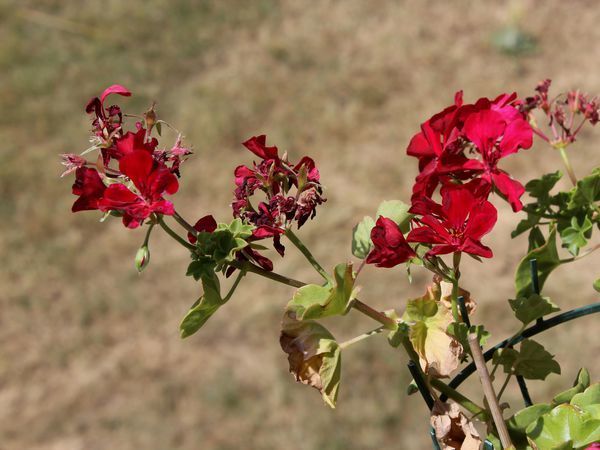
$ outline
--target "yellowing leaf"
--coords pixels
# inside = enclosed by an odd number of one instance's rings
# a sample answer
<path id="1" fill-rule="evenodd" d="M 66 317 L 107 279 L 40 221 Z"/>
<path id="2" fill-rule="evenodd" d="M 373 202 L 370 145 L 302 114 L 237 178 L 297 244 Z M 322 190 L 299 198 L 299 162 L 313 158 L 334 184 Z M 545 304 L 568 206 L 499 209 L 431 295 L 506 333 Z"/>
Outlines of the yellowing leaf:
<path id="1" fill-rule="evenodd" d="M 442 378 L 447 377 L 458 367 L 463 353 L 463 349 L 458 340 L 446 332 L 449 325 L 453 320 L 450 310 L 436 300 L 431 290 L 422 297 L 409 301 L 402 320 L 410 326 L 409 338 L 415 350 L 419 356 L 421 366 L 428 375 Z"/>

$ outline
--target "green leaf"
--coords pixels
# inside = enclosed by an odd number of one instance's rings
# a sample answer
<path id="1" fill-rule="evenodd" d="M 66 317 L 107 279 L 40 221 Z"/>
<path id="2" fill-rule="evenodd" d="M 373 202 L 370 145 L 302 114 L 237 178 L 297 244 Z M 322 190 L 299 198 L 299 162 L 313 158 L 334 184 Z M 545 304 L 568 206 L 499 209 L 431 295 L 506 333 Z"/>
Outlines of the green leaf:
<path id="1" fill-rule="evenodd" d="M 408 233 L 410 222 L 414 216 L 408 212 L 410 206 L 399 200 L 388 200 L 382 202 L 379 206 L 376 214 L 376 218 L 382 216 L 388 218 L 397 223 L 403 234 Z"/>
<path id="2" fill-rule="evenodd" d="M 403 341 L 409 334 L 410 329 L 408 325 L 404 323 L 399 323 L 396 329 L 389 332 L 387 337 L 389 343 L 392 347 L 397 348 L 401 345 Z"/>
<path id="3" fill-rule="evenodd" d="M 595 168 L 592 173 L 592 174 L 578 181 L 576 187 L 573 188 L 570 194 L 571 196 L 568 206 L 569 209 L 574 209 L 587 206 L 600 200 L 600 168 Z"/>
<path id="4" fill-rule="evenodd" d="M 526 449 L 528 444 L 526 430 L 528 426 L 544 414 L 552 410 L 552 406 L 545 404 L 535 404 L 519 411 L 506 421 L 507 427 L 512 440 L 517 449 Z"/>
<path id="5" fill-rule="evenodd" d="M 206 275 L 202 276 L 203 294 L 197 302 L 192 307 L 183 319 L 180 325 L 181 338 L 185 338 L 197 332 L 216 311 L 225 303 L 220 294 L 220 286 L 218 278 L 214 272 L 210 276 Z"/>
<path id="6" fill-rule="evenodd" d="M 290 371 L 298 382 L 312 386 L 320 392 L 324 401 L 331 407 L 335 408 L 339 388 L 341 373 L 341 350 L 334 338 L 326 328 L 314 321 L 297 321 L 291 318 L 286 314 L 283 321 L 280 342 L 282 349 L 287 353 Z"/>
<path id="7" fill-rule="evenodd" d="M 581 368 L 579 371 L 575 381 L 573 387 L 556 395 L 552 401 L 552 406 L 564 403 L 569 403 L 575 395 L 580 393 L 589 387 L 590 383 L 590 377 L 589 373 L 586 368 Z"/>
<path id="8" fill-rule="evenodd" d="M 365 216 L 363 220 L 356 225 L 353 230 L 352 243 L 352 254 L 358 258 L 363 259 L 369 254 L 373 246 L 370 236 L 371 230 L 375 225 L 375 221 L 371 217 Z"/>
<path id="9" fill-rule="evenodd" d="M 559 171 L 555 171 L 557 172 L 545 174 L 539 179 L 535 179 L 528 182 L 525 186 L 526 191 L 528 192 L 530 196 L 536 198 L 541 202 L 547 201 L 550 197 L 550 192 L 556 184 L 562 177 L 562 173 Z"/>
<path id="10" fill-rule="evenodd" d="M 600 383 L 596 383 L 584 389 L 586 391 L 574 395 L 570 402 L 571 405 L 577 406 L 584 410 L 586 410 L 589 406 L 600 405 Z"/>
<path id="11" fill-rule="evenodd" d="M 446 377 L 458 367 L 463 351 L 462 347 L 456 338 L 447 333 L 447 328 L 453 320 L 451 311 L 428 294 L 422 297 L 408 301 L 402 320 L 410 326 L 409 338 L 420 359 L 420 363 L 423 369 L 427 374 L 438 377 Z"/>
<path id="12" fill-rule="evenodd" d="M 196 281 L 206 276 L 207 277 L 214 273 L 215 263 L 211 258 L 203 257 L 199 259 L 192 261 L 189 265 L 187 269 L 186 276 L 192 276 Z"/>
<path id="13" fill-rule="evenodd" d="M 552 271 L 561 264 L 556 245 L 556 228 L 553 228 L 551 231 L 547 241 L 543 246 L 529 252 L 520 262 L 516 271 L 515 277 L 516 297 L 528 297 L 536 292 L 533 292 L 530 268 L 530 259 L 537 258 L 539 286 L 541 290 L 547 278 Z"/>
<path id="14" fill-rule="evenodd" d="M 521 344 L 519 351 L 510 348 L 504 349 L 499 353 L 499 363 L 503 365 L 506 374 L 511 372 L 511 367 L 516 375 L 520 375 L 527 379 L 534 379 L 544 380 L 551 373 L 561 374 L 560 366 L 549 352 L 546 351 L 542 345 L 530 339 L 524 339 Z"/>
<path id="15" fill-rule="evenodd" d="M 301 320 L 316 319 L 336 315 L 346 314 L 350 307 L 355 297 L 354 284 L 354 278 L 351 264 L 340 264 L 334 268 L 335 286 L 323 286 L 311 284 L 302 287 L 297 290 L 292 299 L 287 305 L 286 310 L 293 313 L 296 320 Z"/>
<path id="16" fill-rule="evenodd" d="M 539 418 L 527 427 L 527 434 L 540 449 L 554 449 L 558 448 L 573 449 L 578 449 L 596 441 L 600 440 L 600 420 L 593 418 L 589 413 L 569 404 L 561 404 Z"/>
<path id="17" fill-rule="evenodd" d="M 593 285 L 593 288 L 598 292 L 600 292 L 600 278 L 598 279 L 596 279 Z"/>
<path id="18" fill-rule="evenodd" d="M 588 239 L 587 239 L 590 235 L 590 231 L 592 230 L 593 224 L 587 216 L 584 219 L 582 224 L 580 225 L 577 217 L 571 217 L 571 226 L 565 228 L 560 231 L 561 239 L 563 243 L 562 246 L 568 249 L 570 253 L 576 256 L 581 248 L 587 245 Z"/>
<path id="19" fill-rule="evenodd" d="M 472 333 L 476 333 L 480 346 L 486 345 L 485 344 L 491 335 L 482 325 L 473 325 L 469 328 L 464 322 L 453 322 L 448 327 L 447 331 L 457 339 L 465 351 L 471 354 L 471 352 L 468 341 L 468 335 Z"/>
<path id="20" fill-rule="evenodd" d="M 198 232 L 196 245 L 198 249 L 198 253 L 209 259 L 211 259 L 216 263 L 218 271 L 226 262 L 230 262 L 235 259 L 237 252 L 248 246 L 247 239 L 251 236 L 255 226 L 245 224 L 239 219 L 234 219 L 230 224 L 219 223 L 214 232 Z"/>
<path id="21" fill-rule="evenodd" d="M 160 121 L 158 121 L 157 123 L 156 121 L 155 127 L 159 136 L 162 136 L 162 125 Z"/>
<path id="22" fill-rule="evenodd" d="M 527 325 L 546 315 L 560 310 L 550 299 L 536 294 L 533 294 L 527 298 L 522 297 L 513 300 L 509 300 L 509 303 L 517 319 L 523 323 L 523 325 Z"/>

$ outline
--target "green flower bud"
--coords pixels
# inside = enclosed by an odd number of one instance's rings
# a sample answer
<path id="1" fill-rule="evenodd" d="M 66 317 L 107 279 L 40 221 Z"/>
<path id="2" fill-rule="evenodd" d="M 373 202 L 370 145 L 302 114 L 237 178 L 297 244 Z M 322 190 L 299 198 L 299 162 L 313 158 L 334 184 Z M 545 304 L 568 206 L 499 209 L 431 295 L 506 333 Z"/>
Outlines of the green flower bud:
<path id="1" fill-rule="evenodd" d="M 138 249 L 135 259 L 135 265 L 140 274 L 144 269 L 150 262 L 150 254 L 149 249 L 147 245 L 144 245 Z"/>

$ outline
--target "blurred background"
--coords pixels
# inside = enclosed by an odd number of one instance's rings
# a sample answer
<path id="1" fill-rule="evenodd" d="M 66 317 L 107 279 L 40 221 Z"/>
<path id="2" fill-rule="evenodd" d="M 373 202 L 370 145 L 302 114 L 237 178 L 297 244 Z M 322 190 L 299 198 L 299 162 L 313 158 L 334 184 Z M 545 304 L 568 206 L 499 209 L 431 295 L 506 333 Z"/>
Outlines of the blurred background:
<path id="1" fill-rule="evenodd" d="M 163 234 L 155 233 L 151 241 L 152 263 L 140 276 L 132 264 L 144 231 L 124 229 L 119 219 L 100 224 L 98 212 L 70 214 L 72 176 L 61 180 L 58 153 L 78 153 L 88 147 L 89 119 L 84 112 L 86 101 L 112 83 L 121 83 L 134 92 L 132 99 L 117 99 L 128 113 L 141 113 L 156 99 L 160 117 L 183 130 L 196 155 L 184 165 L 180 191 L 174 199 L 179 211 L 191 221 L 211 212 L 221 221 L 230 221 L 234 166 L 253 161 L 240 142 L 261 132 L 294 160 L 307 153 L 317 160 L 329 200 L 299 233 L 327 268 L 350 258 L 351 228 L 384 199 L 408 200 L 417 162 L 405 156 L 406 145 L 422 121 L 452 102 L 455 91 L 464 88 L 466 101 L 515 90 L 526 97 L 543 77 L 554 79 L 553 92 L 574 88 L 600 94 L 600 9 L 595 1 L 500 2 L 456 1 L 236 1 L 105 0 L 101 2 L 0 0 L 0 449 L 300 449 L 429 449 L 427 408 L 418 396 L 407 396 L 406 357 L 378 335 L 344 352 L 342 383 L 337 410 L 328 409 L 314 389 L 294 383 L 278 341 L 281 310 L 294 291 L 249 275 L 236 295 L 197 335 L 181 341 L 177 325 L 199 293 L 199 286 L 184 275 L 189 255 Z M 487 241 L 498 256 L 483 263 L 466 261 L 463 284 L 480 303 L 473 321 L 486 324 L 496 342 L 519 329 L 505 302 L 513 293 L 513 272 L 526 247 L 526 238 L 511 240 L 509 234 L 520 218 L 496 197 L 501 219 Z M 588 317 L 546 333 L 539 340 L 554 351 L 564 371 L 546 384 L 530 382 L 533 399 L 540 401 L 569 386 L 580 366 L 588 366 L 597 380 L 600 372 L 597 318 Z M 421 294 L 430 277 L 416 269 L 410 286 L 403 270 L 366 268 L 361 276 L 362 298 L 380 309 L 402 308 L 407 298 Z M 544 291 L 565 310 L 598 300 L 590 285 L 597 276 L 600 259 L 594 255 L 556 271 Z M 560 167 L 559 155 L 540 144 L 503 162 L 503 167 L 523 182 Z M 598 165 L 599 130 L 587 129 L 571 152 L 575 172 L 582 176 Z M 341 341 L 372 328 L 374 324 L 354 312 L 327 324 Z M 278 271 L 306 281 L 317 281 L 309 266 L 291 248 L 284 261 L 272 253 Z M 507 396 L 513 410 L 523 407 L 516 396 Z M 470 394 L 481 400 L 478 382 Z M 167 147 L 175 137 L 165 132 Z"/>

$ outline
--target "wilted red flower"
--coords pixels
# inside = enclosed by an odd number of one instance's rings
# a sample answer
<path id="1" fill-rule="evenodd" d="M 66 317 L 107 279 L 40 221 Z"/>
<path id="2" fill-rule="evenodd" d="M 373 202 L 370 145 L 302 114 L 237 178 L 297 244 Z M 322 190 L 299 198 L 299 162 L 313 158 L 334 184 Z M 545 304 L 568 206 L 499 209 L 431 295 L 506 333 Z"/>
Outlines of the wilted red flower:
<path id="1" fill-rule="evenodd" d="M 392 220 L 381 215 L 377 220 L 375 227 L 371 231 L 371 239 L 374 245 L 374 249 L 367 255 L 366 264 L 374 264 L 378 267 L 390 268 L 402 263 L 416 256 L 416 254 L 406 241 L 397 224 Z"/>
<path id="2" fill-rule="evenodd" d="M 129 228 L 137 228 L 151 213 L 158 213 L 166 215 L 174 215 L 174 209 L 173 204 L 163 198 L 163 194 L 174 194 L 178 189 L 178 183 L 177 179 L 164 164 L 155 161 L 149 153 L 141 150 L 137 150 L 119 159 L 119 170 L 130 179 L 137 191 L 133 192 L 125 185 L 120 183 L 112 184 L 107 188 L 102 199 L 98 203 L 100 210 L 105 211 L 115 210 L 123 213 L 123 223 Z"/>
<path id="3" fill-rule="evenodd" d="M 432 256 L 457 252 L 463 252 L 478 256 L 489 258 L 493 256 L 492 250 L 481 243 L 480 239 L 492 229 L 497 219 L 497 212 L 494 206 L 485 199 L 476 197 L 466 186 L 458 186 L 458 187 L 442 189 L 442 205 L 437 207 L 418 220 L 421 226 L 414 228 L 405 239 L 409 242 L 416 242 L 433 246 L 426 256 Z M 411 209 L 413 213 L 418 211 Z"/>
<path id="4" fill-rule="evenodd" d="M 72 211 L 75 212 L 87 210 L 95 210 L 99 209 L 99 202 L 102 198 L 106 189 L 106 187 L 96 170 L 85 167 L 80 167 L 76 169 L 76 179 L 72 189 L 73 194 L 79 196 L 79 197 L 72 206 Z"/>
<path id="5" fill-rule="evenodd" d="M 217 223 L 212 215 L 206 215 L 197 221 L 193 227 L 197 232 L 207 232 L 212 233 L 217 227 Z M 193 244 L 197 242 L 197 238 L 189 231 L 187 236 L 189 241 Z"/>
<path id="6" fill-rule="evenodd" d="M 235 169 L 235 197 L 232 206 L 234 216 L 256 226 L 252 237 L 253 241 L 273 237 L 275 249 L 283 256 L 284 248 L 280 241 L 280 237 L 295 220 L 299 228 L 310 218 L 316 215 L 316 207 L 324 202 L 319 172 L 313 160 L 305 156 L 296 164 L 291 164 L 285 155 L 280 157 L 276 146 L 266 146 L 266 135 L 251 137 L 243 145 L 262 160 L 258 163 L 254 163 L 252 167 L 241 165 Z M 250 198 L 260 191 L 264 196 L 264 200 L 252 202 Z"/>

